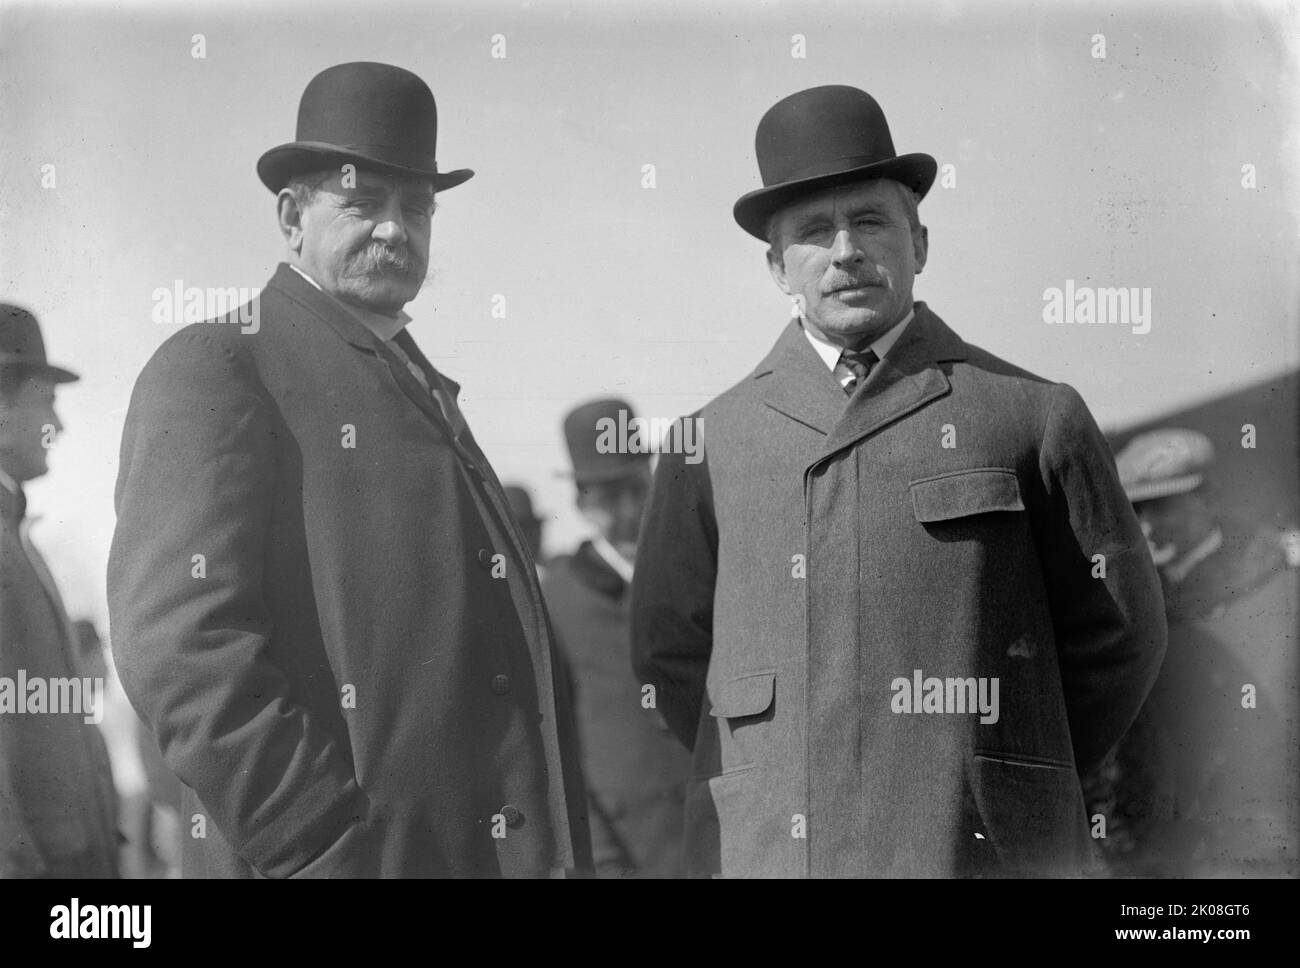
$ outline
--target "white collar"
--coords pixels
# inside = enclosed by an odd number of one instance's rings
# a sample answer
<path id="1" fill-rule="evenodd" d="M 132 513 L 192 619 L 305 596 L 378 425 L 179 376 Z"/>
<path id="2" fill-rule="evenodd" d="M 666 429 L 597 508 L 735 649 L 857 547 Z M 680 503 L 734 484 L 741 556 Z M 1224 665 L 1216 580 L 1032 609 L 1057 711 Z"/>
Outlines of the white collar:
<path id="1" fill-rule="evenodd" d="M 345 302 L 329 293 L 325 293 L 341 305 L 381 340 L 387 342 L 393 339 L 410 321 L 412 317 L 400 310 L 394 317 Z M 323 289 L 313 278 L 297 265 L 290 264 L 290 268 L 294 270 L 314 287 L 323 293 Z"/>
<path id="2" fill-rule="evenodd" d="M 830 370 L 834 371 L 840 359 L 842 347 L 831 343 L 813 332 L 812 328 L 804 324 L 801 317 L 801 327 L 805 336 L 816 352 Z M 870 348 L 881 361 L 896 342 L 909 322 L 914 319 L 914 308 L 900 321 L 870 344 Z"/>
<path id="3" fill-rule="evenodd" d="M 633 565 L 613 546 L 602 535 L 596 534 L 591 539 L 593 548 L 597 553 L 627 584 L 631 584 L 633 576 Z"/>
<path id="4" fill-rule="evenodd" d="M 19 492 L 20 488 L 16 481 L 2 469 L 0 469 L 0 486 L 4 487 L 16 496 Z"/>
<path id="5" fill-rule="evenodd" d="M 1220 528 L 1216 528 L 1198 545 L 1185 555 L 1182 559 L 1165 566 L 1164 571 L 1165 576 L 1171 584 L 1179 584 L 1185 580 L 1192 570 L 1220 548 L 1223 543 L 1223 534 Z"/>

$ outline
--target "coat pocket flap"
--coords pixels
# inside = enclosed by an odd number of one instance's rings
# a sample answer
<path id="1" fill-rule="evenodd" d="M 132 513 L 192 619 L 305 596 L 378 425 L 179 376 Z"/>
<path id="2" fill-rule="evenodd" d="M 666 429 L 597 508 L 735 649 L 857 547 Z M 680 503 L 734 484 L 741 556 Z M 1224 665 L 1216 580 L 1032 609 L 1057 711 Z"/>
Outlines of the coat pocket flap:
<path id="1" fill-rule="evenodd" d="M 727 680 L 709 691 L 712 702 L 712 715 L 717 717 L 732 718 L 761 715 L 770 707 L 774 698 L 774 672 L 770 672 L 750 673 Z"/>
<path id="2" fill-rule="evenodd" d="M 924 523 L 935 522 L 989 512 L 1024 510 L 1016 475 L 1013 470 L 1001 468 L 977 468 L 911 482 L 910 489 L 916 521 Z"/>

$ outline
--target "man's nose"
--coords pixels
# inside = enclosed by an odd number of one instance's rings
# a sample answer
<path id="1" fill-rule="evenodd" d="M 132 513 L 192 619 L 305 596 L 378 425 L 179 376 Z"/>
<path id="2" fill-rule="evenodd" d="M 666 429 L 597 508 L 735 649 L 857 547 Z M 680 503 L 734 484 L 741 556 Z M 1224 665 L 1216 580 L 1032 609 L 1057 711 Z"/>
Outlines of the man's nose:
<path id="1" fill-rule="evenodd" d="M 400 207 L 394 206 L 391 210 L 385 211 L 372 233 L 374 239 L 392 245 L 404 245 L 407 239 L 407 234 L 401 212 Z"/>
<path id="2" fill-rule="evenodd" d="M 843 228 L 836 233 L 831 252 L 832 261 L 838 266 L 858 264 L 865 260 L 865 254 L 859 245 L 855 235 L 849 228 Z"/>

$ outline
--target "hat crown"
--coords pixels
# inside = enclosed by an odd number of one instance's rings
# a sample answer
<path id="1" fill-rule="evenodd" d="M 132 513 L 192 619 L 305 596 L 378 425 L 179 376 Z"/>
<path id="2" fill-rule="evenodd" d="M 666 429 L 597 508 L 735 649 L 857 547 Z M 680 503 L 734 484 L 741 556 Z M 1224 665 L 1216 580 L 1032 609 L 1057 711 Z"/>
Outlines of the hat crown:
<path id="1" fill-rule="evenodd" d="M 0 358 L 6 363 L 30 363 L 43 366 L 47 362 L 43 339 L 37 319 L 29 310 L 10 304 L 0 304 Z"/>
<path id="2" fill-rule="evenodd" d="M 49 364 L 39 322 L 30 310 L 14 304 L 0 302 L 0 365 L 28 367 L 39 371 L 56 382 L 73 382 L 79 377 L 70 371 Z"/>
<path id="3" fill-rule="evenodd" d="M 563 431 L 575 477 L 579 483 L 604 479 L 616 479 L 643 465 L 648 459 L 648 452 L 631 452 L 618 446 L 622 441 L 617 438 L 620 431 L 627 428 L 637 416 L 627 401 L 617 398 L 605 398 L 590 401 L 577 407 L 567 414 L 563 422 Z M 602 439 L 615 445 L 614 449 L 602 449 Z"/>
<path id="4" fill-rule="evenodd" d="M 755 148 L 764 187 L 892 159 L 897 156 L 883 110 L 872 96 L 856 88 L 842 85 L 829 85 L 801 91 L 787 97 L 768 110 L 760 121 L 756 133 Z"/>
<path id="5" fill-rule="evenodd" d="M 428 85 L 417 75 L 400 67 L 372 62 L 352 62 L 329 67 L 309 81 L 300 101 L 297 122 L 297 141 L 336 145 L 348 149 L 379 150 L 394 161 L 415 167 L 432 166 L 436 155 L 437 113 L 434 97 Z"/>

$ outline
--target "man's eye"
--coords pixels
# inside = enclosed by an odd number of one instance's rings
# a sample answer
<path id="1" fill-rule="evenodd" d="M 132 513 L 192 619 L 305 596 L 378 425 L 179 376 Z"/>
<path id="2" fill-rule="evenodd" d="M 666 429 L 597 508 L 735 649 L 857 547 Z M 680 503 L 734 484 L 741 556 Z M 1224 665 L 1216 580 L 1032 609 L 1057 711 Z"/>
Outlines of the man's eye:
<path id="1" fill-rule="evenodd" d="M 855 225 L 862 227 L 870 226 L 874 226 L 882 224 L 882 220 L 877 216 L 861 216 L 855 219 Z"/>

